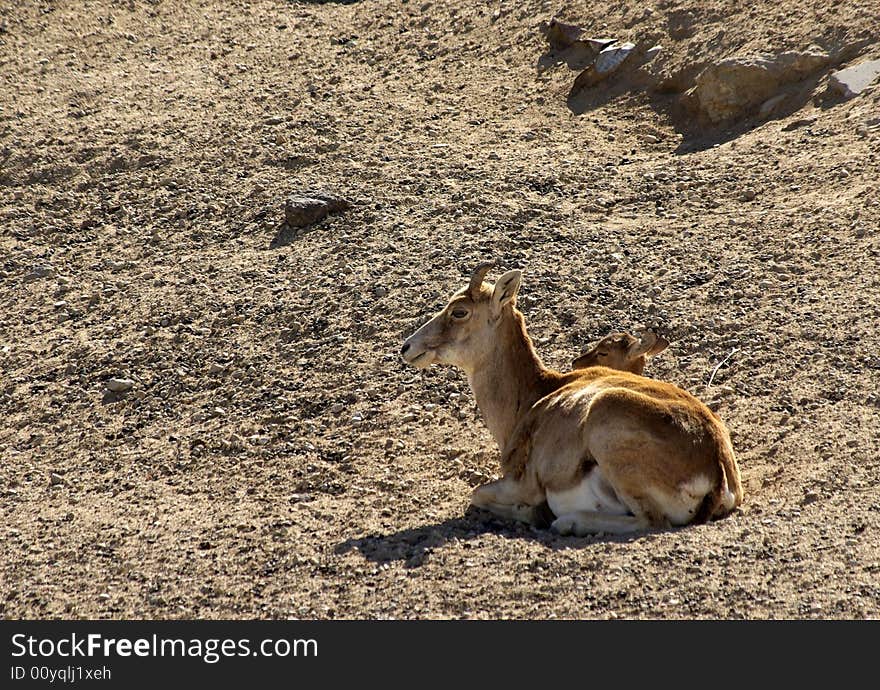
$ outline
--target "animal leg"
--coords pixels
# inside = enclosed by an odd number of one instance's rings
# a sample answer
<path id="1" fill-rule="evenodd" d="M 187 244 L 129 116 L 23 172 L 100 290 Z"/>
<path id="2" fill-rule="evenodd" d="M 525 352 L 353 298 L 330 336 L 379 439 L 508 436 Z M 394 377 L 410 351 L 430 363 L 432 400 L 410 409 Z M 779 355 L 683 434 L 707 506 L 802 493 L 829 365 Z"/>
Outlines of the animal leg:
<path id="1" fill-rule="evenodd" d="M 471 498 L 472 505 L 485 509 L 502 518 L 511 519 L 530 524 L 537 524 L 541 521 L 543 514 L 539 509 L 545 498 L 543 492 L 532 486 L 530 482 L 521 482 L 507 476 L 497 480 L 477 487 L 473 492 Z"/>
<path id="2" fill-rule="evenodd" d="M 617 515 L 588 511 L 576 511 L 559 516 L 551 525 L 551 529 L 561 535 L 583 536 L 600 532 L 615 534 L 627 534 L 646 530 L 652 526 L 648 519 L 631 515 Z"/>

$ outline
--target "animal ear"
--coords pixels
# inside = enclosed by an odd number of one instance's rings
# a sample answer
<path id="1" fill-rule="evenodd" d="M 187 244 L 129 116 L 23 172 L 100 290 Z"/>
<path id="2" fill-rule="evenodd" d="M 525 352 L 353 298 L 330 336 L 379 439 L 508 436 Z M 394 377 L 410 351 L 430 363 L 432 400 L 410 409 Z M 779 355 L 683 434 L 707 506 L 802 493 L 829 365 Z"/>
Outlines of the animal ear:
<path id="1" fill-rule="evenodd" d="M 658 339 L 656 334 L 649 330 L 647 330 L 640 333 L 638 338 L 628 347 L 627 356 L 630 359 L 634 359 L 646 354 L 655 344 Z"/>
<path id="2" fill-rule="evenodd" d="M 504 306 L 509 303 L 514 303 L 520 287 L 522 279 L 522 274 L 520 270 L 514 269 L 503 274 L 495 284 L 492 298 L 493 312 L 499 313 Z"/>
<path id="3" fill-rule="evenodd" d="M 652 331 L 648 330 L 641 333 L 639 339 L 630 346 L 627 354 L 630 359 L 634 359 L 643 355 L 647 356 L 651 356 L 663 351 L 670 344 L 664 338 L 660 337 Z"/>
<path id="4" fill-rule="evenodd" d="M 669 346 L 669 342 L 664 338 L 660 336 L 655 344 L 650 348 L 646 354 L 648 356 L 652 356 L 658 354 L 663 351 Z"/>

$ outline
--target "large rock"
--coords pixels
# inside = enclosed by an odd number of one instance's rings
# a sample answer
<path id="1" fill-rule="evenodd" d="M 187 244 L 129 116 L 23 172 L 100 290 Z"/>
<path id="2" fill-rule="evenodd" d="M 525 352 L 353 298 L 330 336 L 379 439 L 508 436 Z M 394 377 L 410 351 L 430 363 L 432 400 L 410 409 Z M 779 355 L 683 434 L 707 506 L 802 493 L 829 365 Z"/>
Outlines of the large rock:
<path id="1" fill-rule="evenodd" d="M 880 59 L 867 61 L 833 73 L 829 81 L 829 87 L 845 98 L 851 98 L 859 94 L 877 80 L 880 75 Z"/>
<path id="2" fill-rule="evenodd" d="M 817 49 L 802 52 L 794 51 L 783 52 L 775 56 L 750 56 L 729 58 L 708 67 L 696 77 L 696 84 L 687 94 L 701 112 L 711 121 L 716 123 L 741 117 L 756 106 L 775 96 L 782 86 L 800 81 L 828 65 L 831 59 L 829 55 Z"/>
<path id="3" fill-rule="evenodd" d="M 350 208 L 350 202 L 340 197 L 326 192 L 316 191 L 312 191 L 292 196 L 287 199 L 284 209 L 285 218 L 287 226 L 291 228 L 298 228 L 316 223 L 332 213 L 342 212 Z"/>

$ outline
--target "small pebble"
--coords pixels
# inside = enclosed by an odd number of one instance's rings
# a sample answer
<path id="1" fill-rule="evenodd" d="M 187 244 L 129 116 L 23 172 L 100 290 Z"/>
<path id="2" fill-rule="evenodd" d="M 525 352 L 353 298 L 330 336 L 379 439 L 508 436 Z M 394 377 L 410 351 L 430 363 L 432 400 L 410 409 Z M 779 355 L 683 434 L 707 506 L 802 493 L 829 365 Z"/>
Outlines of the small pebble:
<path id="1" fill-rule="evenodd" d="M 814 491 L 806 491 L 800 504 L 803 506 L 819 501 L 819 494 Z"/>

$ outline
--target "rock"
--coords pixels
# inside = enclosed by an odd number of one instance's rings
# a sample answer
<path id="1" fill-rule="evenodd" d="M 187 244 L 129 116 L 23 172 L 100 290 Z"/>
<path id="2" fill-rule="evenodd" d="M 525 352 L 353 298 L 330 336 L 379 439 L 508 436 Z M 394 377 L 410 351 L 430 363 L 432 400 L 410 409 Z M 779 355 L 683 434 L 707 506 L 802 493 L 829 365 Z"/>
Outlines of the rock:
<path id="1" fill-rule="evenodd" d="M 24 281 L 29 282 L 42 278 L 54 276 L 55 271 L 51 266 L 45 265 L 35 267 L 30 273 L 25 276 Z"/>
<path id="2" fill-rule="evenodd" d="M 593 50 L 597 55 L 613 44 L 617 43 L 617 39 L 607 38 L 592 38 L 590 39 L 585 39 L 583 42 Z"/>
<path id="3" fill-rule="evenodd" d="M 559 50 L 565 49 L 572 45 L 581 35 L 583 31 L 579 26 L 559 22 L 554 18 L 547 22 L 540 22 L 539 29 L 552 48 Z"/>
<path id="4" fill-rule="evenodd" d="M 542 59 L 543 66 L 547 67 L 561 60 L 565 61 L 570 69 L 577 70 L 582 70 L 592 63 L 601 52 L 610 45 L 616 43 L 616 39 L 608 38 L 592 38 L 580 39 L 583 31 L 580 27 L 560 22 L 554 19 L 549 22 L 541 22 L 539 28 L 550 46 L 548 52 Z"/>
<path id="5" fill-rule="evenodd" d="M 112 378 L 106 382 L 106 389 L 115 393 L 125 392 L 131 390 L 134 385 L 134 381 L 130 379 L 116 378 Z"/>
<path id="6" fill-rule="evenodd" d="M 215 362 L 210 364 L 208 371 L 209 375 L 215 375 L 220 374 L 226 371 L 226 367 L 218 363 Z"/>
<path id="7" fill-rule="evenodd" d="M 755 190 L 751 188 L 747 188 L 742 190 L 738 197 L 739 201 L 752 201 L 756 198 L 757 194 Z"/>
<path id="8" fill-rule="evenodd" d="M 381 298 L 387 296 L 388 292 L 387 288 L 383 286 L 378 286 L 373 290 L 375 298 Z"/>
<path id="9" fill-rule="evenodd" d="M 64 477 L 59 474 L 53 471 L 50 475 L 50 485 L 56 486 L 57 485 L 62 485 L 67 483 Z"/>
<path id="10" fill-rule="evenodd" d="M 612 45 L 602 50 L 597 57 L 594 63 L 585 69 L 575 80 L 572 91 L 594 86 L 604 80 L 618 69 L 631 55 L 635 47 L 634 43 L 625 43 L 618 45 Z"/>
<path id="11" fill-rule="evenodd" d="M 759 110 L 759 115 L 762 117 L 767 117 L 774 113 L 777 109 L 787 98 L 787 94 L 779 94 L 765 101 L 761 106 Z"/>
<path id="12" fill-rule="evenodd" d="M 793 121 L 788 124 L 781 129 L 784 131 L 792 131 L 799 128 L 812 125 L 816 122 L 816 117 L 811 117 L 809 118 L 801 118 Z"/>
<path id="13" fill-rule="evenodd" d="M 880 59 L 863 62 L 831 74 L 828 88 L 847 99 L 852 98 L 861 93 L 880 77 Z"/>
<path id="14" fill-rule="evenodd" d="M 662 46 L 656 45 L 648 49 L 645 53 L 645 58 L 646 62 L 650 61 L 656 58 L 662 51 Z"/>
<path id="15" fill-rule="evenodd" d="M 793 51 L 784 52 L 774 56 L 759 55 L 728 58 L 706 68 L 696 78 L 696 85 L 685 94 L 711 122 L 716 123 L 740 117 L 753 107 L 774 97 L 782 86 L 799 81 L 827 65 L 831 58 L 825 53 L 815 49 L 801 52 Z"/>
<path id="16" fill-rule="evenodd" d="M 818 501 L 820 497 L 818 493 L 814 491 L 806 491 L 801 502 L 802 507 Z"/>
<path id="17" fill-rule="evenodd" d="M 287 199 L 284 209 L 286 223 L 291 228 L 302 227 L 316 223 L 332 213 L 343 212 L 350 208 L 350 203 L 343 198 L 324 192 L 311 191 L 301 195 L 297 194 Z"/>

